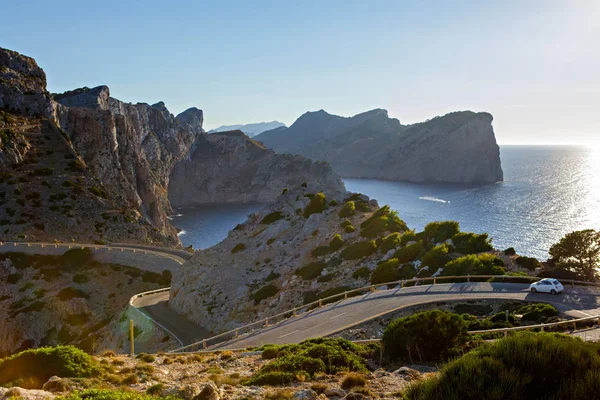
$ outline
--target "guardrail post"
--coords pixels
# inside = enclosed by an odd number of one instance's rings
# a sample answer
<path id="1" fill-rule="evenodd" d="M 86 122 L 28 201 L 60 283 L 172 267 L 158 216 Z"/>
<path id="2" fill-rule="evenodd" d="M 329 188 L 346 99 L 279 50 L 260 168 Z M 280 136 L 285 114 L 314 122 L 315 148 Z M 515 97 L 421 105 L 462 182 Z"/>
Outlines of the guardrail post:
<path id="1" fill-rule="evenodd" d="M 437 280 L 434 276 L 433 281 L 434 286 L 437 282 Z"/>
<path id="2" fill-rule="evenodd" d="M 296 308 L 295 310 L 294 308 L 292 316 L 295 317 L 297 316 Z"/>
<path id="3" fill-rule="evenodd" d="M 207 345 L 206 347 L 206 340 L 203 340 L 202 343 L 203 349 L 206 349 Z"/>
<path id="4" fill-rule="evenodd" d="M 505 319 L 507 323 L 509 320 L 509 312 L 507 309 L 505 312 Z"/>
<path id="5" fill-rule="evenodd" d="M 470 275 L 467 275 L 467 282 L 470 282 Z"/>
<path id="6" fill-rule="evenodd" d="M 574 282 L 572 279 L 571 283 L 571 287 L 574 288 Z"/>
<path id="7" fill-rule="evenodd" d="M 573 331 L 577 330 L 576 329 L 576 324 L 574 321 L 573 326 Z"/>
<path id="8" fill-rule="evenodd" d="M 508 335 L 508 331 L 504 331 L 504 337 L 506 338 Z"/>
<path id="9" fill-rule="evenodd" d="M 269 327 L 269 321 L 267 318 L 265 322 L 265 327 Z"/>
<path id="10" fill-rule="evenodd" d="M 235 337 L 236 339 L 239 335 L 239 333 L 237 329 L 235 331 Z"/>
<path id="11" fill-rule="evenodd" d="M 597 325 L 600 326 L 600 318 L 598 318 L 597 321 Z"/>
<path id="12" fill-rule="evenodd" d="M 130 342 L 131 356 L 133 357 L 135 356 L 134 349 L 134 324 L 133 320 L 130 320 L 129 333 L 130 338 Z"/>
<path id="13" fill-rule="evenodd" d="M 404 280 L 402 280 L 401 283 L 401 288 L 405 287 L 404 286 Z"/>
<path id="14" fill-rule="evenodd" d="M 347 299 L 348 297 L 347 292 L 344 292 L 344 299 Z"/>
<path id="15" fill-rule="evenodd" d="M 320 308 L 321 307 L 323 306 L 322 301 L 323 300 L 319 300 L 319 304 L 318 302 Z"/>

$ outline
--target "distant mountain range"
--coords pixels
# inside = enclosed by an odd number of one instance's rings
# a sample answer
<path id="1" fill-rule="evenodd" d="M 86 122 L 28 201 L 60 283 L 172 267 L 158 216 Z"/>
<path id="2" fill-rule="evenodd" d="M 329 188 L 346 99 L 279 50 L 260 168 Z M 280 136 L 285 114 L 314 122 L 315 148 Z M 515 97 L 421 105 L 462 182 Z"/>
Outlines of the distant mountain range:
<path id="1" fill-rule="evenodd" d="M 376 109 L 350 117 L 332 115 L 322 110 L 304 113 L 288 128 L 280 127 L 258 134 L 254 139 L 279 152 L 300 154 L 315 160 L 328 161 L 337 173 L 344 177 L 364 178 L 416 182 L 478 183 L 489 183 L 503 180 L 499 151 L 492 125 L 493 116 L 488 113 L 467 111 L 455 112 L 420 123 L 403 126 L 398 119 L 389 118 L 386 110 Z"/>
<path id="2" fill-rule="evenodd" d="M 278 121 L 273 121 L 271 122 L 265 122 L 245 124 L 233 125 L 224 125 L 212 130 L 208 131 L 209 134 L 213 133 L 230 131 L 237 130 L 244 132 L 247 136 L 252 137 L 266 131 L 282 127 L 286 127 L 286 125 Z"/>

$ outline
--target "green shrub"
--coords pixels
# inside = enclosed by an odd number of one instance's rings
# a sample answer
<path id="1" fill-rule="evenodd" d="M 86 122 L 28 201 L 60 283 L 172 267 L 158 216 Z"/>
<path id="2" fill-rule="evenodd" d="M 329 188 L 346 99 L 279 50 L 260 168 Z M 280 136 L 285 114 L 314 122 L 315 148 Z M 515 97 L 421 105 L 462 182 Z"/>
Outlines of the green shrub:
<path id="1" fill-rule="evenodd" d="M 280 274 L 277 273 L 273 271 L 270 272 L 270 273 L 265 279 L 266 282 L 272 281 L 280 277 Z"/>
<path id="2" fill-rule="evenodd" d="M 329 202 L 329 206 L 334 207 L 338 204 L 336 200 L 334 199 Z"/>
<path id="3" fill-rule="evenodd" d="M 242 251 L 246 249 L 246 245 L 242 243 L 239 243 L 233 247 L 231 251 L 232 254 L 234 254 L 238 252 Z"/>
<path id="4" fill-rule="evenodd" d="M 425 236 L 427 241 L 433 241 L 433 243 L 440 243 L 452 238 L 454 236 L 460 232 L 459 223 L 455 221 L 444 221 L 440 222 L 432 222 L 426 225 L 424 231 Z"/>
<path id="5" fill-rule="evenodd" d="M 531 321 L 535 322 L 541 320 L 557 316 L 558 312 L 556 308 L 550 304 L 540 303 L 535 303 L 537 304 L 524 305 L 515 310 L 515 314 L 520 314 L 522 315 L 521 319 L 525 321 Z"/>
<path id="6" fill-rule="evenodd" d="M 324 282 L 328 282 L 332 280 L 336 276 L 333 274 L 325 274 L 327 275 L 322 275 L 318 277 L 317 282 L 323 283 Z"/>
<path id="7" fill-rule="evenodd" d="M 336 234 L 331 241 L 329 245 L 332 251 L 336 251 L 340 249 L 343 245 L 344 244 L 344 240 L 342 238 L 339 234 Z"/>
<path id="8" fill-rule="evenodd" d="M 53 168 L 38 168 L 40 169 L 36 169 L 33 171 L 31 173 L 32 176 L 51 176 L 54 170 Z"/>
<path id="9" fill-rule="evenodd" d="M 456 252 L 464 254 L 472 254 L 484 252 L 492 250 L 491 240 L 486 233 L 482 234 L 468 233 L 458 233 L 452 237 L 452 242 Z"/>
<path id="10" fill-rule="evenodd" d="M 59 346 L 55 347 L 44 347 L 27 350 L 0 360 L 0 385 L 17 386 L 29 389 L 41 389 L 43 384 L 51 377 L 56 375 L 65 378 L 83 378 L 95 376 L 100 370 L 94 359 L 81 350 L 71 346 Z"/>
<path id="11" fill-rule="evenodd" d="M 377 246 L 374 240 L 366 241 L 354 243 L 345 248 L 341 253 L 340 257 L 346 260 L 354 260 L 363 258 L 369 256 L 373 254 L 377 251 Z"/>
<path id="12" fill-rule="evenodd" d="M 390 282 L 400 280 L 399 267 L 399 263 L 398 259 L 390 259 L 379 264 L 376 269 L 372 273 L 370 281 L 372 285 Z"/>
<path id="13" fill-rule="evenodd" d="M 555 399 L 568 400 L 596 398 L 598 393 L 600 358 L 598 354 L 598 344 L 583 342 L 579 339 L 553 334 L 521 333 L 486 345 L 451 362 L 443 368 L 439 374 L 410 386 L 405 394 L 405 398 L 411 400 L 472 400 L 485 398 L 494 399 Z"/>
<path id="14" fill-rule="evenodd" d="M 320 373 L 334 374 L 345 371 L 366 372 L 366 357 L 370 355 L 369 349 L 363 346 L 355 344 L 345 339 L 330 339 L 323 338 L 308 340 L 298 344 L 278 346 L 277 355 L 272 361 L 265 365 L 243 384 L 250 385 L 260 385 L 269 384 L 276 385 L 292 383 L 299 376 L 311 378 Z"/>
<path id="15" fill-rule="evenodd" d="M 526 257 L 521 256 L 516 259 L 516 263 L 525 268 L 531 271 L 533 271 L 538 267 L 539 267 L 540 263 L 536 258 Z"/>
<path id="16" fill-rule="evenodd" d="M 347 219 L 345 220 L 339 225 L 343 228 L 345 228 L 347 226 L 351 226 L 352 224 L 350 220 Z"/>
<path id="17" fill-rule="evenodd" d="M 368 238 L 374 238 L 379 236 L 388 231 L 387 224 L 388 224 L 388 220 L 387 216 L 379 216 L 378 218 L 372 219 L 368 225 L 361 229 L 361 236 Z"/>
<path id="18" fill-rule="evenodd" d="M 365 266 L 366 267 L 362 267 L 353 272 L 352 277 L 355 279 L 359 279 L 368 278 L 371 274 L 371 272 L 369 268 Z"/>
<path id="19" fill-rule="evenodd" d="M 482 254 L 478 255 L 470 254 L 448 262 L 440 275 L 447 276 L 481 275 L 503 275 L 506 270 L 497 263 L 503 264 L 502 260 L 490 254 Z"/>
<path id="20" fill-rule="evenodd" d="M 155 395 L 159 395 L 162 390 L 162 384 L 157 384 L 147 388 L 147 394 L 140 393 L 135 391 L 126 390 L 118 389 L 120 390 L 104 389 L 88 389 L 81 391 L 75 391 L 66 396 L 57 398 L 59 400 L 156 400 Z M 169 396 L 163 399 L 176 400 L 180 397 L 173 396 Z"/>
<path id="21" fill-rule="evenodd" d="M 508 256 L 512 256 L 516 255 L 516 250 L 512 247 L 508 248 L 504 251 L 504 254 Z"/>
<path id="22" fill-rule="evenodd" d="M 82 298 L 89 299 L 89 295 L 86 293 L 78 289 L 70 287 L 68 287 L 63 289 L 57 294 L 57 298 L 62 301 L 67 301 L 76 298 Z"/>
<path id="23" fill-rule="evenodd" d="M 275 345 L 267 345 L 269 346 L 265 346 L 264 350 L 263 350 L 261 355 L 262 359 L 272 359 L 276 358 L 280 350 L 280 347 Z"/>
<path id="24" fill-rule="evenodd" d="M 136 356 L 136 359 L 138 359 L 142 361 L 147 363 L 151 363 L 155 361 L 156 359 L 153 355 L 145 353 L 141 353 Z"/>
<path id="25" fill-rule="evenodd" d="M 349 201 L 345 203 L 343 207 L 337 215 L 341 218 L 347 218 L 352 216 L 355 215 L 355 202 L 353 201 Z"/>
<path id="26" fill-rule="evenodd" d="M 389 206 L 385 205 L 375 212 L 374 212 L 370 218 L 361 223 L 361 235 L 368 237 L 374 237 L 379 235 L 386 231 L 393 232 L 406 231 L 408 228 L 405 222 L 400 219 L 396 211 L 391 211 Z"/>
<path id="27" fill-rule="evenodd" d="M 407 263 L 417 260 L 424 250 L 424 248 L 421 242 L 417 242 L 406 246 L 399 249 L 394 253 L 393 258 L 397 258 L 400 263 Z"/>
<path id="28" fill-rule="evenodd" d="M 344 231 L 347 233 L 351 233 L 355 232 L 355 230 L 354 226 L 350 225 L 344 227 Z"/>
<path id="29" fill-rule="evenodd" d="M 253 297 L 255 304 L 258 304 L 263 300 L 267 298 L 275 296 L 279 291 L 278 287 L 272 284 L 268 284 L 257 291 L 253 296 Z"/>
<path id="30" fill-rule="evenodd" d="M 327 205 L 326 200 L 326 196 L 321 192 L 316 193 L 304 210 L 303 214 L 306 219 L 312 214 L 321 213 L 326 209 Z"/>
<path id="31" fill-rule="evenodd" d="M 105 189 L 93 186 L 88 188 L 88 189 L 90 192 L 98 197 L 100 197 L 106 199 L 108 198 L 108 193 Z"/>
<path id="32" fill-rule="evenodd" d="M 322 272 L 326 265 L 323 261 L 318 261 L 306 265 L 296 270 L 295 274 L 301 277 L 305 280 L 311 280 L 316 278 L 321 275 L 321 271 Z"/>
<path id="33" fill-rule="evenodd" d="M 487 315 L 493 311 L 493 307 L 491 305 L 485 304 L 482 305 L 478 304 L 461 303 L 453 306 L 454 313 L 461 314 L 468 314 L 480 316 Z"/>
<path id="34" fill-rule="evenodd" d="M 504 275 L 502 276 L 524 277 L 521 279 L 504 279 L 500 277 L 495 278 L 497 277 L 491 278 L 487 281 L 489 282 L 501 282 L 520 283 L 524 283 L 528 284 L 534 281 L 526 273 L 522 272 L 506 272 L 502 274 Z"/>
<path id="35" fill-rule="evenodd" d="M 83 187 L 80 185 L 68 180 L 65 180 L 62 185 L 65 187 L 67 187 L 71 188 L 74 193 L 78 194 L 82 194 L 84 191 Z"/>
<path id="36" fill-rule="evenodd" d="M 310 252 L 313 257 L 320 257 L 328 254 L 332 252 L 332 250 L 329 245 L 325 245 L 323 246 L 318 246 Z"/>
<path id="37" fill-rule="evenodd" d="M 281 212 L 277 211 L 276 211 L 267 215 L 261 220 L 260 224 L 262 224 L 266 225 L 271 224 L 279 220 L 284 218 L 284 217 Z"/>
<path id="38" fill-rule="evenodd" d="M 62 258 L 61 262 L 64 270 L 67 272 L 71 272 L 78 271 L 82 269 L 86 269 L 93 260 L 93 254 L 91 249 L 86 247 L 82 249 L 71 249 L 64 253 L 61 258 Z"/>
<path id="39" fill-rule="evenodd" d="M 383 241 L 379 247 L 380 252 L 383 254 L 387 254 L 389 251 L 398 247 L 400 243 L 400 237 L 402 236 L 399 232 L 395 232 L 383 238 Z"/>
<path id="40" fill-rule="evenodd" d="M 456 354 L 458 347 L 465 343 L 468 337 L 466 324 L 460 315 L 438 310 L 417 313 L 407 317 L 397 319 L 389 324 L 383 335 L 384 349 L 384 355 L 390 359 L 400 359 L 412 362 L 435 361 L 443 361 Z"/>
<path id="41" fill-rule="evenodd" d="M 289 189 L 288 188 L 284 188 L 282 191 L 281 195 L 282 195 L 288 192 Z"/>
<path id="42" fill-rule="evenodd" d="M 448 256 L 449 248 L 447 244 L 444 244 L 436 246 L 424 254 L 421 260 L 423 266 L 429 266 L 430 268 L 437 269 L 443 267 L 449 260 Z"/>

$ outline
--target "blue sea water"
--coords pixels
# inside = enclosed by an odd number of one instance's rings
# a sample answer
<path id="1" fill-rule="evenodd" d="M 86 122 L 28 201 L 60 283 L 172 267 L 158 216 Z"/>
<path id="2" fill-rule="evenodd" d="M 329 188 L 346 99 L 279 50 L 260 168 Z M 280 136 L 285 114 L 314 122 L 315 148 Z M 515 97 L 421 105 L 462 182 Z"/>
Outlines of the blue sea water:
<path id="1" fill-rule="evenodd" d="M 501 249 L 513 246 L 520 254 L 546 259 L 550 246 L 570 231 L 589 228 L 600 229 L 600 149 L 565 146 L 501 146 L 501 157 L 505 178 L 504 182 L 485 186 L 433 184 L 419 184 L 359 179 L 344 179 L 347 189 L 354 192 L 360 192 L 378 200 L 380 205 L 388 204 L 399 213 L 411 228 L 421 229 L 429 222 L 439 220 L 457 220 L 464 231 L 487 232 L 493 239 L 494 246 Z M 216 205 L 212 206 L 178 210 L 183 216 L 172 219 L 175 226 L 185 230 L 180 240 L 186 245 L 191 244 L 196 248 L 205 248 L 214 245 L 227 236 L 227 232 L 237 224 L 245 220 L 247 215 L 260 209 L 261 205 Z"/>

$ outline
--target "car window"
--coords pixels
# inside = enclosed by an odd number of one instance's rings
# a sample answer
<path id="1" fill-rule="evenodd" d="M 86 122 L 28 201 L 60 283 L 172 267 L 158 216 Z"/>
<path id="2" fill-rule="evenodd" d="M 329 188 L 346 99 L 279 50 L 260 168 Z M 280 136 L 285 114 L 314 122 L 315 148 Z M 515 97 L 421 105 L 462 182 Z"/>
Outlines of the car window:
<path id="1" fill-rule="evenodd" d="M 551 285 L 551 283 L 547 281 L 544 281 L 543 284 L 546 285 Z"/>
<path id="2" fill-rule="evenodd" d="M 555 280 L 552 282 L 554 285 L 558 285 L 559 283 L 559 281 Z"/>

